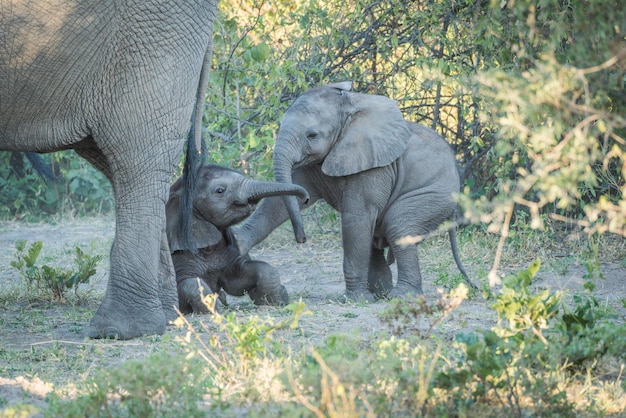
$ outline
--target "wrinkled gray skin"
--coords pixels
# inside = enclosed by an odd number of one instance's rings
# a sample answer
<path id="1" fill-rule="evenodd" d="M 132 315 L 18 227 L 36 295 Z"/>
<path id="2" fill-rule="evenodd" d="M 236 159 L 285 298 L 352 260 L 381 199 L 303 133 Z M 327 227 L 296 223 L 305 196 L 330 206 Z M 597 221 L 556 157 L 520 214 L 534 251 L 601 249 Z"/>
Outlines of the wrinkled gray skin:
<path id="1" fill-rule="evenodd" d="M 302 185 L 310 194 L 309 205 L 322 198 L 341 213 L 344 259 L 343 266 L 347 298 L 372 300 L 376 297 L 403 297 L 409 294 L 423 294 L 422 283 L 416 245 L 400 245 L 399 239 L 409 236 L 423 236 L 437 229 L 440 224 L 452 218 L 456 207 L 452 194 L 459 192 L 460 182 L 455 159 L 448 144 L 431 129 L 405 121 L 395 101 L 385 97 L 350 92 L 351 82 L 345 82 L 311 89 L 296 100 L 283 116 L 274 151 L 274 171 L 276 181 Z M 305 241 L 300 214 L 297 202 L 289 198 L 270 198 L 234 233 L 240 250 L 244 254 L 289 217 L 282 199 L 292 208 L 290 212 L 297 242 Z M 397 286 L 393 288 L 391 272 L 383 253 L 389 247 L 398 264 Z M 468 278 L 458 257 L 455 231 L 453 227 L 449 232 L 455 261 L 461 272 Z"/>
<path id="2" fill-rule="evenodd" d="M 198 312 L 203 313 L 209 311 L 202 299 L 207 293 L 218 293 L 223 289 L 226 293 L 237 296 L 241 296 L 247 293 L 257 305 L 279 305 L 288 303 L 288 295 L 276 269 L 265 262 L 253 260 L 246 254 L 240 255 L 238 248 L 230 242 L 228 228 L 248 217 L 254 210 L 261 199 L 270 196 L 294 195 L 304 200 L 309 199 L 306 190 L 299 186 L 279 183 L 257 181 L 245 177 L 237 172 L 220 166 L 207 164 L 201 167 L 198 174 L 197 192 L 193 201 L 192 232 L 191 242 L 198 250 L 196 254 L 184 249 L 181 224 L 180 201 L 183 185 L 183 178 L 178 179 L 171 187 L 169 200 L 166 207 L 167 234 L 176 275 L 180 309 L 182 313 Z M 199 277 L 204 283 L 204 291 L 200 289 Z"/>
<path id="3" fill-rule="evenodd" d="M 182 151 L 196 104 L 203 105 L 207 65 L 210 60 L 212 30 L 218 0 L 161 1 L 75 0 L 0 0 L 0 150 L 46 152 L 73 149 L 105 174 L 112 183 L 116 204 L 116 233 L 110 253 L 110 276 L 103 302 L 90 322 L 89 337 L 114 337 L 126 339 L 148 334 L 163 334 L 168 320 L 176 318 L 177 297 L 174 272 L 165 233 L 165 207 L 170 182 Z M 196 124 L 192 139 L 198 143 L 200 125 Z"/>

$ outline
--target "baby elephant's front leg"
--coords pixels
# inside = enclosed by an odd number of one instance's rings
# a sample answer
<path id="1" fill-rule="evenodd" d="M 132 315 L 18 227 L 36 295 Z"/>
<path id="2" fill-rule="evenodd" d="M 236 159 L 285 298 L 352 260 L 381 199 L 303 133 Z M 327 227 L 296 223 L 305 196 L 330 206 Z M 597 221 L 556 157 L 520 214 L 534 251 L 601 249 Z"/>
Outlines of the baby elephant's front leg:
<path id="1" fill-rule="evenodd" d="M 287 291 L 281 283 L 279 274 L 276 268 L 264 262 L 256 260 L 251 260 L 245 257 L 242 261 L 236 278 L 224 282 L 222 285 L 224 289 L 228 294 L 237 295 L 247 292 L 256 305 L 284 305 L 289 303 L 289 299 Z"/>

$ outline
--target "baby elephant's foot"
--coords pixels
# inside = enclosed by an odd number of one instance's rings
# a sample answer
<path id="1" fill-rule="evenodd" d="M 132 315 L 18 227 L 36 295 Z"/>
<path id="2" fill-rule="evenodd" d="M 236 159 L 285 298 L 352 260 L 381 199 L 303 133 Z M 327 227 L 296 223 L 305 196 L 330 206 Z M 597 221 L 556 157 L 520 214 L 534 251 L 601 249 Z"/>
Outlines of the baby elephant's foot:
<path id="1" fill-rule="evenodd" d="M 289 302 L 289 298 L 287 290 L 284 286 L 280 285 L 278 289 L 274 289 L 273 291 L 263 291 L 263 289 L 258 286 L 250 290 L 248 293 L 251 298 L 256 305 L 287 305 Z"/>
<path id="2" fill-rule="evenodd" d="M 362 302 L 371 303 L 376 301 L 376 296 L 367 290 L 363 290 L 359 291 L 348 291 L 344 294 L 342 299 L 346 302 Z"/>
<path id="3" fill-rule="evenodd" d="M 221 289 L 219 293 L 214 293 L 207 284 L 198 278 L 189 278 L 180 282 L 177 286 L 180 310 L 183 314 L 192 313 L 202 313 L 219 312 L 222 308 L 223 301 L 225 301 L 225 294 Z"/>
<path id="4" fill-rule="evenodd" d="M 390 285 L 392 286 L 383 286 L 377 283 L 375 284 L 370 284 L 368 287 L 369 292 L 374 295 L 374 297 L 376 300 L 389 298 L 388 297 L 390 292 L 393 288 L 393 284 Z"/>
<path id="5" fill-rule="evenodd" d="M 389 292 L 387 297 L 390 299 L 405 299 L 413 297 L 419 295 L 423 295 L 423 291 L 422 291 L 421 287 L 406 287 L 404 286 L 400 287 L 396 286 Z"/>
<path id="6" fill-rule="evenodd" d="M 286 289 L 281 283 L 280 276 L 277 269 L 265 262 L 255 260 L 245 263 L 243 269 L 247 276 L 253 278 L 254 285 L 249 287 L 245 288 L 247 292 L 256 305 L 285 305 L 289 303 L 289 297 Z"/>

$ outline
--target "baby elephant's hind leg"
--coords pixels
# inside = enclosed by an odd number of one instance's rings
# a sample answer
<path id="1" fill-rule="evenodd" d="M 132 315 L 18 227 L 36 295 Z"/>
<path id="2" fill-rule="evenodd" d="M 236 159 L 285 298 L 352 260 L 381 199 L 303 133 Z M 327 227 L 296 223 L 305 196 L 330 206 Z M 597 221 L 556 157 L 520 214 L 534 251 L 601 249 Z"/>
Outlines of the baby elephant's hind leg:
<path id="1" fill-rule="evenodd" d="M 390 298 L 403 298 L 409 295 L 413 296 L 423 294 L 422 285 L 422 280 L 417 252 L 415 244 L 403 247 L 395 245 L 393 249 L 393 253 L 396 258 L 398 271 L 398 278 L 396 287 L 390 293 Z"/>
<path id="2" fill-rule="evenodd" d="M 392 274 L 384 254 L 384 250 L 382 249 L 373 248 L 371 253 L 370 264 L 368 274 L 368 290 L 378 298 L 386 297 L 393 288 L 393 283 Z"/>
<path id="3" fill-rule="evenodd" d="M 249 295 L 256 305 L 285 305 L 289 303 L 289 297 L 286 289 L 281 283 L 280 277 L 276 268 L 262 261 L 255 260 L 246 262 L 242 266 L 242 275 L 254 278 L 255 286 L 247 290 Z"/>

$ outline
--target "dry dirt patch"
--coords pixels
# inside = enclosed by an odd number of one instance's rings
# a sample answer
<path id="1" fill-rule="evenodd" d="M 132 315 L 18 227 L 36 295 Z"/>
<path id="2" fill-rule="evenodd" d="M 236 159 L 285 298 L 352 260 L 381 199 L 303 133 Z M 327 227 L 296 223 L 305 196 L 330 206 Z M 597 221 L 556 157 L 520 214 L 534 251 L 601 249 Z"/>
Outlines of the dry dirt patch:
<path id="1" fill-rule="evenodd" d="M 185 331 L 169 326 L 165 336 L 146 337 L 131 341 L 95 341 L 85 339 L 84 332 L 102 296 L 107 278 L 108 259 L 104 259 L 93 283 L 80 289 L 79 295 L 64 303 L 33 299 L 21 296 L 0 299 L 0 407 L 24 401 L 43 406 L 45 395 L 52 386 L 71 388 L 71 383 L 83 379 L 100 367 L 112 367 L 128 359 L 141 358 L 155 351 L 164 349 L 163 344 L 174 344 L 173 337 Z M 267 261 L 277 267 L 293 301 L 302 299 L 312 314 L 301 317 L 299 332 L 281 335 L 299 348 L 321 344 L 329 334 L 345 333 L 367 341 L 372 335 L 389 332 L 379 318 L 380 313 L 390 305 L 385 302 L 367 303 L 339 303 L 338 298 L 344 290 L 340 237 L 335 233 L 318 234 L 310 233 L 308 244 L 293 245 L 290 231 L 285 226 L 252 252 L 252 257 Z M 14 257 L 16 240 L 42 241 L 47 263 L 72 258 L 67 251 L 77 245 L 93 254 L 107 255 L 114 232 L 114 221 L 110 219 L 87 219 L 51 224 L 1 223 L 0 228 L 0 293 L 19 293 L 20 277 L 9 263 Z M 588 271 L 577 256 L 563 259 L 561 254 L 553 258 L 538 250 L 537 254 L 546 258 L 534 286 L 572 291 L 582 289 Z M 466 301 L 434 330 L 444 339 L 451 339 L 457 332 L 491 327 L 497 320 L 494 310 L 489 309 L 490 303 L 479 296 Z M 434 238 L 420 248 L 425 295 L 429 301 L 438 298 L 440 290 L 433 282 L 442 270 L 453 276 L 456 272 L 446 236 Z M 620 301 L 626 297 L 626 269 L 623 261 L 612 259 L 602 265 L 604 279 L 595 281 L 598 300 L 616 308 L 624 321 L 626 311 Z M 466 237 L 461 243 L 461 252 L 473 280 L 484 280 L 489 266 L 480 260 L 490 260 L 495 246 L 475 245 Z M 233 309 L 260 316 L 284 316 L 280 308 L 268 307 L 256 308 L 245 298 L 229 298 Z M 505 265 L 504 269 L 516 271 L 520 266 Z M 194 316 L 191 321 L 207 321 L 206 317 Z M 622 246 L 621 255 L 625 245 L 623 239 L 616 244 Z"/>

